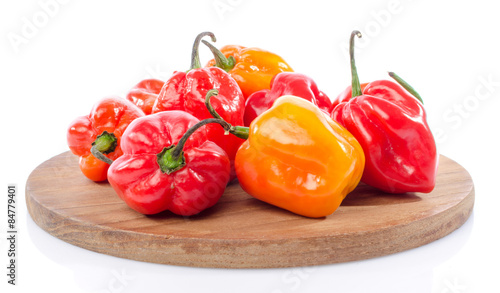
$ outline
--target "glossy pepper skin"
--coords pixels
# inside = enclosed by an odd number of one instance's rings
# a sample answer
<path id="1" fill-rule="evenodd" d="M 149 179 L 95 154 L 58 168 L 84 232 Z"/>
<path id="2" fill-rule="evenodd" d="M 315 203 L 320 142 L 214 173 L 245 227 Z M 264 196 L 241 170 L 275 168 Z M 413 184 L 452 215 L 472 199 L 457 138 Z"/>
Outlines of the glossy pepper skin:
<path id="1" fill-rule="evenodd" d="M 213 106 L 226 122 L 236 125 L 243 125 L 244 105 L 244 99 L 240 89 L 236 82 L 228 73 L 221 69 L 216 67 L 208 67 L 202 68 L 193 61 L 192 69 L 187 72 L 175 72 L 165 83 L 153 107 L 153 113 L 169 110 L 181 110 L 191 114 L 200 120 L 212 117 L 205 105 L 205 97 L 208 91 L 212 89 L 218 89 L 219 95 L 212 100 Z M 235 155 L 239 147 L 244 140 L 231 135 L 226 135 L 223 129 L 217 125 L 207 125 L 208 133 L 208 138 L 222 148 L 228 155 L 233 165 Z M 200 39 L 205 35 L 214 36 L 210 33 L 202 33 L 198 37 L 193 48 L 194 61 L 197 57 L 197 47 Z M 232 180 L 236 177 L 232 166 Z"/>
<path id="2" fill-rule="evenodd" d="M 241 147 L 236 156 L 236 171 L 240 185 L 247 193 L 260 200 L 307 217 L 317 218 L 330 215 L 337 209 L 347 194 L 356 187 L 362 175 L 364 164 L 364 155 L 360 145 L 349 132 L 322 112 L 318 107 L 304 99 L 292 96 L 283 96 L 276 100 L 272 107 L 254 120 L 250 126 L 248 139 Z"/>
<path id="3" fill-rule="evenodd" d="M 108 147 L 101 148 L 100 150 L 107 157 L 113 160 L 122 155 L 121 142 L 121 137 L 123 133 L 132 121 L 145 115 L 140 109 L 130 102 L 124 99 L 117 97 L 108 97 L 101 100 L 94 105 L 89 115 L 78 117 L 71 123 L 67 131 L 67 142 L 72 153 L 80 157 L 79 162 L 79 166 L 83 174 L 89 179 L 97 182 L 106 180 L 107 176 L 108 164 L 96 158 L 91 152 L 92 144 L 101 141 L 96 138 L 106 132 L 112 134 L 117 140 Z"/>
<path id="4" fill-rule="evenodd" d="M 151 114 L 153 106 L 165 82 L 157 79 L 144 79 L 133 87 L 126 96 L 126 99 L 130 101 L 136 105 L 147 115 Z"/>
<path id="5" fill-rule="evenodd" d="M 276 54 L 256 47 L 246 47 L 235 45 L 228 45 L 221 48 L 220 51 L 227 60 L 217 62 L 217 59 L 210 60 L 206 66 L 219 66 L 225 70 L 235 79 L 242 91 L 245 99 L 253 93 L 265 89 L 270 89 L 270 84 L 273 77 L 280 72 L 293 72 L 293 70 L 283 58 Z"/>
<path id="6" fill-rule="evenodd" d="M 166 111 L 143 117 L 134 121 L 125 132 L 122 137 L 122 145 L 123 155 L 112 163 L 108 171 L 108 181 L 122 200 L 131 208 L 143 214 L 156 214 L 163 211 L 169 210 L 177 215 L 188 216 L 196 214 L 214 205 L 223 193 L 229 180 L 230 164 L 226 153 L 214 143 L 207 139 L 207 128 L 203 127 L 196 131 L 187 139 L 183 148 L 184 165 L 168 174 L 164 169 L 164 164 L 161 158 L 165 153 L 165 149 L 176 145 L 184 134 L 200 120 L 183 111 Z"/>
<path id="7" fill-rule="evenodd" d="M 423 104 L 400 85 L 388 80 L 379 80 L 368 83 L 363 90 L 353 82 L 353 97 L 338 104 L 332 112 L 332 118 L 348 129 L 360 143 L 365 153 L 366 159 L 366 164 L 362 179 L 364 183 L 390 193 L 420 192 L 427 193 L 434 189 L 439 157 L 433 136 L 427 123 Z M 354 80 L 358 80 L 354 62 L 353 56 L 351 60 Z M 355 35 L 359 35 L 355 31 L 351 37 L 351 44 Z"/>
<path id="8" fill-rule="evenodd" d="M 344 102 L 348 102 L 352 97 L 352 86 L 348 86 L 345 90 L 340 93 L 332 102 L 332 107 L 330 112 L 339 104 Z M 368 84 L 369 83 L 362 83 L 361 85 L 360 83 L 361 91 L 362 93 Z"/>
<path id="9" fill-rule="evenodd" d="M 271 80 L 271 89 L 267 89 L 255 92 L 246 99 L 245 106 L 244 120 L 245 126 L 249 126 L 252 121 L 259 115 L 271 107 L 275 100 L 284 95 L 293 95 L 307 100 L 311 102 L 329 115 L 332 109 L 332 103 L 327 95 L 318 89 L 318 87 L 314 80 L 304 74 L 292 72 L 285 72 L 279 73 Z"/>

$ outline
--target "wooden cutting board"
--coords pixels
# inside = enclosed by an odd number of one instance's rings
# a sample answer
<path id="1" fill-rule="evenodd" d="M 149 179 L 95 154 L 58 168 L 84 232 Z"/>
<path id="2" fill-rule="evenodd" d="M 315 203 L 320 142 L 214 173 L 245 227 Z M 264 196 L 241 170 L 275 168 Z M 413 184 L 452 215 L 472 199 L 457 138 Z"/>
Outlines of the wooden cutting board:
<path id="1" fill-rule="evenodd" d="M 339 209 L 330 216 L 319 219 L 305 218 L 256 200 L 244 192 L 237 183 L 230 185 L 218 203 L 212 208 L 192 217 L 181 217 L 168 212 L 153 216 L 145 216 L 132 210 L 118 198 L 108 183 L 95 183 L 85 178 L 80 172 L 77 158 L 68 151 L 45 161 L 31 173 L 26 185 L 26 199 L 29 212 L 34 221 L 43 229 L 54 236 L 74 245 L 97 252 L 124 258 L 149 262 L 185 266 L 231 268 L 257 268 L 288 267 L 327 264 L 371 258 L 411 249 L 439 239 L 457 229 L 468 219 L 474 205 L 474 187 L 471 177 L 463 167 L 446 157 L 441 156 L 436 188 L 431 194 L 411 194 L 397 195 L 385 194 L 363 184 L 357 187 L 344 201 Z"/>

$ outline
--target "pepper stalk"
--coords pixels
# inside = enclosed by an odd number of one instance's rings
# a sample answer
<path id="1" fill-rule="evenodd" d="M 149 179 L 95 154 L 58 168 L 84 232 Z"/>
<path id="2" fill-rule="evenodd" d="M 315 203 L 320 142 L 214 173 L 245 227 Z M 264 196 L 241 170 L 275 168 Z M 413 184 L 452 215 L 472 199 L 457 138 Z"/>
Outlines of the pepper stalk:
<path id="1" fill-rule="evenodd" d="M 183 149 L 189 137 L 197 130 L 203 126 L 212 123 L 217 123 L 221 125 L 228 131 L 231 125 L 223 120 L 215 118 L 211 118 L 200 121 L 187 130 L 178 142 L 177 145 L 173 144 L 168 147 L 164 147 L 162 151 L 157 154 L 157 162 L 160 167 L 161 172 L 165 174 L 170 174 L 175 172 L 183 168 L 186 164 Z"/>
<path id="2" fill-rule="evenodd" d="M 358 31 L 356 30 L 351 33 L 349 50 L 350 58 L 351 69 L 352 83 L 351 87 L 352 89 L 352 97 L 362 96 L 362 92 L 360 83 L 359 78 L 357 73 L 357 69 L 355 64 L 354 51 L 354 41 L 355 37 L 362 38 L 362 34 Z"/>
<path id="3" fill-rule="evenodd" d="M 416 98 L 423 104 L 423 100 L 416 90 L 404 80 L 396 74 L 393 72 L 388 72 L 389 76 L 391 77 L 399 84 L 411 94 Z"/>
<path id="4" fill-rule="evenodd" d="M 214 34 L 211 32 L 201 32 L 196 38 L 193 44 L 192 50 L 191 61 L 191 65 L 190 70 L 195 69 L 202 68 L 199 56 L 199 44 L 203 37 L 208 36 L 210 36 L 212 41 L 216 43 L 216 38 Z"/>
<path id="5" fill-rule="evenodd" d="M 240 126 L 233 126 L 224 120 L 216 111 L 213 107 L 210 102 L 211 97 L 214 96 L 218 95 L 219 91 L 216 89 L 212 89 L 207 92 L 205 99 L 205 104 L 208 110 L 213 117 L 220 120 L 225 122 L 226 123 L 230 126 L 227 130 L 225 127 L 226 133 L 230 133 L 235 136 L 244 139 L 248 139 L 249 133 L 249 129 L 248 127 Z"/>
<path id="6" fill-rule="evenodd" d="M 205 44 L 211 51 L 214 56 L 215 64 L 215 66 L 220 68 L 228 72 L 234 68 L 236 64 L 236 59 L 232 56 L 226 57 L 223 53 L 210 43 L 204 40 L 202 40 L 203 44 Z"/>

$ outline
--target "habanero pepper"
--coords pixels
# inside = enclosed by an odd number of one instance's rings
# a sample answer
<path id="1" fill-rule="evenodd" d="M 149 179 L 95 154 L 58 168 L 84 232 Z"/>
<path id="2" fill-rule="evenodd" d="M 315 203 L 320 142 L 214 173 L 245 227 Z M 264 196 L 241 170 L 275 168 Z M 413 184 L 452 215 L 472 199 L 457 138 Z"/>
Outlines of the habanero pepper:
<path id="1" fill-rule="evenodd" d="M 117 158 L 122 155 L 121 144 L 121 137 L 123 133 L 132 121 L 145 115 L 139 108 L 129 101 L 118 97 L 108 97 L 101 100 L 94 105 L 89 115 L 76 118 L 69 126 L 67 132 L 67 142 L 72 153 L 80 157 L 79 162 L 79 166 L 83 174 L 89 179 L 97 182 L 106 180 L 109 165 L 95 156 L 104 156 L 112 160 Z"/>
<path id="2" fill-rule="evenodd" d="M 327 95 L 318 89 L 317 85 L 314 80 L 304 74 L 292 72 L 283 72 L 275 75 L 271 81 L 271 89 L 260 90 L 250 95 L 245 102 L 245 107 L 244 120 L 245 126 L 249 126 L 254 119 L 262 113 L 271 107 L 275 100 L 284 95 L 290 95 L 299 97 L 308 100 L 318 107 L 328 115 L 331 113 L 332 107 L 332 103 Z"/>
<path id="3" fill-rule="evenodd" d="M 213 52 L 215 58 L 208 62 L 207 67 L 216 66 L 221 68 L 228 72 L 237 82 L 241 89 L 245 98 L 247 98 L 253 93 L 265 89 L 270 89 L 270 84 L 273 77 L 280 72 L 293 72 L 293 69 L 287 64 L 283 58 L 276 54 L 256 47 L 246 47 L 234 45 L 228 45 L 223 47 L 219 50 L 209 43 L 204 42 Z"/>
<path id="4" fill-rule="evenodd" d="M 151 114 L 153 106 L 165 82 L 157 79 L 144 79 L 137 84 L 130 90 L 126 96 L 126 99 L 130 101 L 136 105 L 147 115 Z"/>
<path id="5" fill-rule="evenodd" d="M 242 145 L 236 154 L 235 165 L 239 183 L 244 191 L 260 200 L 303 216 L 315 218 L 328 216 L 336 210 L 348 193 L 355 189 L 362 176 L 365 158 L 361 147 L 355 138 L 339 124 L 326 115 L 316 106 L 307 100 L 293 96 L 282 96 L 276 100 L 272 107 L 254 120 L 249 127 L 232 126 L 225 129 L 232 134 L 248 138 Z M 207 107 L 210 107 L 209 98 L 214 93 L 210 92 L 207 96 Z M 212 112 L 216 118 L 217 113 Z"/>
<path id="6" fill-rule="evenodd" d="M 164 111 L 137 119 L 131 123 L 121 138 L 123 155 L 113 162 L 108 171 L 108 181 L 122 200 L 130 207 L 136 211 L 147 215 L 155 214 L 168 210 L 178 215 L 189 216 L 196 214 L 214 205 L 222 195 L 229 180 L 230 168 L 230 163 L 226 153 L 214 143 L 208 139 L 208 129 L 195 117 L 183 111 Z"/>
<path id="7" fill-rule="evenodd" d="M 219 90 L 220 94 L 214 100 L 214 107 L 223 118 L 230 123 L 237 125 L 243 125 L 244 103 L 244 98 L 238 85 L 234 79 L 225 71 L 217 67 L 210 67 L 202 68 L 199 60 L 198 49 L 201 38 L 208 35 L 215 41 L 215 37 L 213 33 L 209 32 L 205 32 L 198 35 L 193 46 L 191 69 L 187 72 L 175 72 L 173 76 L 166 81 L 153 107 L 153 113 L 169 110 L 181 110 L 189 113 L 201 120 L 212 117 L 205 106 L 205 96 L 208 90 L 215 88 Z M 230 159 L 232 167 L 232 179 L 236 178 L 233 164 L 237 149 L 245 141 L 234 136 L 229 136 L 225 135 L 223 129 L 216 125 L 207 125 L 208 131 L 208 139 L 214 142 L 226 151 Z"/>
<path id="8" fill-rule="evenodd" d="M 379 80 L 368 83 L 362 91 L 359 81 L 354 60 L 354 36 L 362 37 L 358 30 L 351 33 L 350 46 L 352 82 L 352 97 L 347 100 L 341 100 L 332 112 L 332 118 L 337 121 L 349 130 L 361 144 L 366 156 L 366 165 L 361 181 L 389 193 L 420 192 L 427 193 L 434 189 L 439 157 L 434 139 L 426 120 L 426 114 L 418 94 L 407 84 L 395 75 L 390 73 L 402 86 L 387 80 Z M 346 99 L 341 94 L 340 99 Z"/>

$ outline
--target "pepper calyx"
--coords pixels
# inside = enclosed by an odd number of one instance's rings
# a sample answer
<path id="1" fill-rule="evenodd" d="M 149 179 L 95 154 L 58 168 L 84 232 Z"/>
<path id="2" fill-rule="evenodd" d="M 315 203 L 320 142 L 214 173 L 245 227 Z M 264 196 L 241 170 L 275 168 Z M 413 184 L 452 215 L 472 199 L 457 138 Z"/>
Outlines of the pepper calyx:
<path id="1" fill-rule="evenodd" d="M 106 131 L 104 131 L 99 135 L 98 135 L 92 144 L 92 146 L 95 146 L 97 150 L 103 153 L 104 154 L 108 154 L 116 150 L 117 144 L 117 139 L 115 135 Z"/>
<path id="2" fill-rule="evenodd" d="M 157 154 L 157 162 L 159 166 L 162 173 L 166 174 L 170 174 L 179 170 L 183 168 L 186 164 L 186 163 L 183 151 L 181 150 L 180 154 L 176 158 L 173 154 L 176 146 L 177 145 L 173 144 L 168 147 L 164 147 L 161 152 Z"/>
<path id="3" fill-rule="evenodd" d="M 231 126 L 231 128 L 229 132 L 239 138 L 246 139 L 248 139 L 249 135 L 249 127 L 239 126 Z"/>
<path id="4" fill-rule="evenodd" d="M 108 131 L 104 131 L 99 135 L 98 135 L 92 144 L 90 151 L 94 157 L 110 165 L 113 161 L 103 154 L 108 154 L 114 152 L 117 146 L 118 142 L 117 137 L 112 133 L 106 132 Z"/>
<path id="5" fill-rule="evenodd" d="M 212 123 L 217 123 L 221 125 L 226 131 L 230 131 L 232 126 L 228 123 L 221 119 L 213 118 L 208 118 L 210 119 L 205 119 L 198 122 L 187 130 L 178 142 L 177 145 L 173 144 L 168 147 L 164 147 L 162 151 L 157 154 L 157 162 L 159 166 L 162 173 L 171 174 L 183 168 L 186 164 L 183 150 L 186 143 L 190 136 L 197 130 L 203 126 Z"/>

